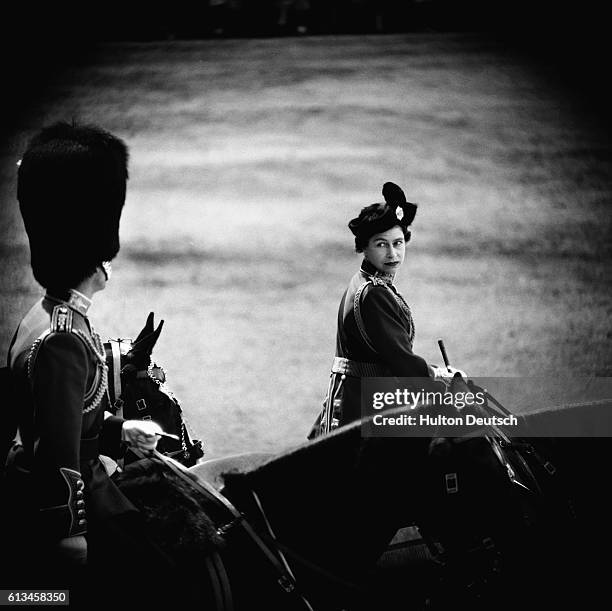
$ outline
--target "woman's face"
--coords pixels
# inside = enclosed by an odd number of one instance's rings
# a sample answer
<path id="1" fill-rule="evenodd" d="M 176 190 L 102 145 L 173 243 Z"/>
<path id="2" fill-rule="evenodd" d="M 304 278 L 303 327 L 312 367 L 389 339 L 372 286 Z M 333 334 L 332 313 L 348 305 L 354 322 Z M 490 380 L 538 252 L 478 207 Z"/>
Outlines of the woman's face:
<path id="1" fill-rule="evenodd" d="M 364 250 L 364 257 L 379 271 L 388 274 L 395 274 L 402 264 L 404 260 L 406 244 L 403 231 L 398 225 L 386 231 L 373 235 L 370 239 L 367 246 Z"/>

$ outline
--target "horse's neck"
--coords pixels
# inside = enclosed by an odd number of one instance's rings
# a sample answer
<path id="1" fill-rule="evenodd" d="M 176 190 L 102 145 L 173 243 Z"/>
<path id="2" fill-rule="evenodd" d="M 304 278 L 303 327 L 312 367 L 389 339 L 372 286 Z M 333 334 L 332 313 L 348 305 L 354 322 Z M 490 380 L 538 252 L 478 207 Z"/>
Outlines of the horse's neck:
<path id="1" fill-rule="evenodd" d="M 266 518 L 279 541 L 297 555 L 346 580 L 356 580 L 371 567 L 403 521 L 410 520 L 405 511 L 404 494 L 417 483 L 419 464 L 418 454 L 427 450 L 426 440 L 408 439 L 362 439 L 358 424 L 306 445 L 270 461 L 248 474 L 228 478 L 225 492 L 238 503 L 249 503 L 250 490 L 255 492 L 263 508 Z"/>

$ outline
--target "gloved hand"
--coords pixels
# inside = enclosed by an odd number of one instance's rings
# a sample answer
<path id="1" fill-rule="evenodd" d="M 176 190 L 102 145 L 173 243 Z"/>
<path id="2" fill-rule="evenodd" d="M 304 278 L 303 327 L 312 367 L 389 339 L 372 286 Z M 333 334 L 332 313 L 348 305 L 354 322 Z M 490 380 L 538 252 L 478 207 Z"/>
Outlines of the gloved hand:
<path id="1" fill-rule="evenodd" d="M 67 537 L 60 540 L 57 545 L 57 551 L 60 562 L 61 561 L 72 566 L 81 566 L 86 564 L 87 560 L 87 543 L 85 537 L 81 535 L 77 536 Z"/>
<path id="2" fill-rule="evenodd" d="M 451 377 L 451 378 L 455 377 L 456 372 L 457 374 L 458 372 L 465 382 L 467 382 L 468 377 L 465 371 L 449 366 L 448 369 L 446 368 L 445 369 L 447 372 Z M 447 370 L 450 369 L 450 372 Z"/>
<path id="3" fill-rule="evenodd" d="M 122 430 L 122 440 L 126 442 L 131 446 L 143 451 L 147 451 L 154 450 L 158 442 L 159 436 L 163 431 L 157 423 L 149 420 L 127 420 L 123 423 Z"/>
<path id="4" fill-rule="evenodd" d="M 449 366 L 449 368 L 444 367 L 436 365 L 430 365 L 433 375 L 434 380 L 443 382 L 448 388 L 457 373 L 462 377 L 464 381 L 467 381 L 467 374 L 462 370 Z"/>

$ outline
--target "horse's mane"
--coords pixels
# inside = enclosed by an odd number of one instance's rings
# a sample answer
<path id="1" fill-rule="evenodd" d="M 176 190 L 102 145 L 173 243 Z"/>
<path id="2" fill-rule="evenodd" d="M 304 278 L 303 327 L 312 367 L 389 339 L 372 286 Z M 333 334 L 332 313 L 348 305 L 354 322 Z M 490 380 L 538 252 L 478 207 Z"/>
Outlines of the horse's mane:
<path id="1" fill-rule="evenodd" d="M 272 479 L 282 482 L 285 478 L 282 474 L 290 474 L 294 477 L 303 473 L 316 473 L 318 469 L 334 470 L 340 468 L 357 467 L 363 460 L 363 456 L 375 440 L 361 438 L 361 427 L 359 421 L 339 429 L 327 435 L 295 446 L 273 456 L 256 466 L 233 470 L 224 474 L 225 480 L 235 482 L 245 479 L 254 484 Z"/>
<path id="2" fill-rule="evenodd" d="M 351 473 L 363 476 L 384 470 L 401 458 L 414 452 L 427 451 L 431 438 L 371 437 L 363 436 L 362 427 L 374 418 L 368 417 L 339 428 L 328 434 L 295 446 L 275 455 L 251 468 L 236 469 L 223 475 L 227 481 L 245 479 L 255 485 L 271 478 L 277 481 L 282 481 L 282 473 L 289 473 L 307 478 L 315 477 L 317 472 L 324 471 L 330 475 Z M 397 415 L 407 412 L 407 407 L 387 411 L 388 413 Z"/>
<path id="3" fill-rule="evenodd" d="M 202 557 L 202 554 L 222 547 L 224 543 L 223 538 L 218 534 L 213 519 L 215 513 L 206 506 L 211 502 L 197 488 L 191 486 L 165 466 L 159 459 L 145 458 L 127 465 L 116 481 L 120 489 L 140 511 L 150 536 L 167 555 L 181 562 L 189 563 L 193 558 Z"/>
<path id="4" fill-rule="evenodd" d="M 283 520 L 292 512 L 305 518 L 312 512 L 334 511 L 344 515 L 346 524 L 351 522 L 355 528 L 368 515 L 375 521 L 380 513 L 380 497 L 403 496 L 410 487 L 419 484 L 423 476 L 422 469 L 430 443 L 430 438 L 387 438 L 363 437 L 361 427 L 364 421 L 358 421 L 319 438 L 306 442 L 277 455 L 251 469 L 238 470 L 224 474 L 224 493 L 240 495 L 244 491 L 256 491 L 271 513 L 278 513 L 277 519 Z M 309 522 L 315 529 L 316 519 Z M 401 511 L 401 503 L 396 506 Z"/>

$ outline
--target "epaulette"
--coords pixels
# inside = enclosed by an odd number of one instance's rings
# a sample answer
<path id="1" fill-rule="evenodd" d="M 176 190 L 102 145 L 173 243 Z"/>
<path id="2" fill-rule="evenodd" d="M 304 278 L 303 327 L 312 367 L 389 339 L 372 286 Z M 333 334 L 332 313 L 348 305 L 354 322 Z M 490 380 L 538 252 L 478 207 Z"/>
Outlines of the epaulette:
<path id="1" fill-rule="evenodd" d="M 72 332 L 73 318 L 73 313 L 71 309 L 65 305 L 59 304 L 54 307 L 51 318 L 50 331 L 53 332 Z"/>

